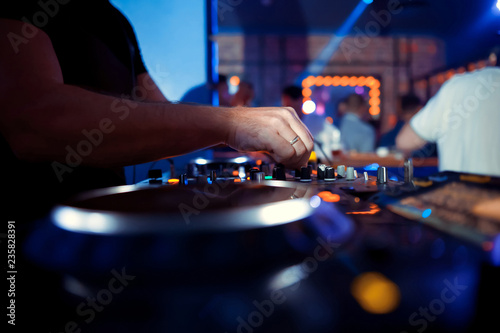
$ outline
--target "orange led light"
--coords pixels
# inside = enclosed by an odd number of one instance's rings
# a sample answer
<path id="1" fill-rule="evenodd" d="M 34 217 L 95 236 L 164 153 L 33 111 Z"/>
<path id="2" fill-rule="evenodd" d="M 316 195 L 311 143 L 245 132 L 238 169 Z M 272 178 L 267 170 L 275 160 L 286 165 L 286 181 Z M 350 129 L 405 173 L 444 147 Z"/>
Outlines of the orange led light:
<path id="1" fill-rule="evenodd" d="M 375 79 L 371 84 L 371 85 L 368 86 L 373 89 L 377 89 L 380 88 L 380 81 Z"/>
<path id="2" fill-rule="evenodd" d="M 256 165 L 258 165 L 258 166 L 262 165 L 262 159 L 261 161 L 260 159 L 256 161 Z"/>
<path id="3" fill-rule="evenodd" d="M 324 82 L 323 85 L 326 86 L 331 86 L 333 83 L 333 78 L 331 76 L 327 76 L 324 78 Z"/>
<path id="4" fill-rule="evenodd" d="M 371 106 L 369 109 L 369 113 L 373 116 L 379 115 L 380 113 L 380 108 L 377 106 Z"/>
<path id="5" fill-rule="evenodd" d="M 354 77 L 350 77 L 348 81 L 348 85 L 352 87 L 356 86 L 360 83 L 358 83 L 358 78 L 353 76 Z"/>
<path id="6" fill-rule="evenodd" d="M 371 106 L 376 106 L 380 105 L 380 99 L 377 97 L 372 97 L 371 99 L 370 97 L 369 104 Z"/>
<path id="7" fill-rule="evenodd" d="M 323 191 L 319 193 L 318 194 L 318 195 L 323 201 L 328 202 L 339 202 L 340 200 L 340 196 L 329 191 Z"/>
<path id="8" fill-rule="evenodd" d="M 168 184 L 177 184 L 179 183 L 179 179 L 170 179 L 166 182 L 168 182 Z"/>
<path id="9" fill-rule="evenodd" d="M 378 89 L 371 89 L 369 92 L 369 96 L 373 98 L 374 97 L 379 97 L 380 95 L 380 90 Z"/>
<path id="10" fill-rule="evenodd" d="M 344 76 L 342 77 L 341 77 L 340 81 L 340 85 L 343 86 L 347 86 L 349 83 L 349 77 L 345 76 Z"/>
<path id="11" fill-rule="evenodd" d="M 324 81 L 324 77 L 320 76 L 319 76 L 317 77 L 316 78 L 315 85 L 319 87 L 320 86 L 322 86 Z"/>
<path id="12" fill-rule="evenodd" d="M 380 88 L 381 84 L 380 81 L 372 76 L 365 77 L 365 76 L 341 76 L 324 76 L 316 76 L 318 77 L 310 76 L 302 81 L 302 85 L 303 103 L 311 100 L 312 92 L 311 86 L 361 86 L 365 86 L 369 88 L 369 94 L 370 98 L 369 102 L 370 108 L 370 113 L 372 116 L 376 116 L 380 114 L 380 99 L 381 93 Z M 327 116 L 326 121 L 333 125 L 333 119 Z"/>
<path id="13" fill-rule="evenodd" d="M 237 176 L 235 177 L 239 176 L 239 172 L 236 170 L 235 169 L 232 173 L 232 176 Z"/>
<path id="14" fill-rule="evenodd" d="M 237 178 L 235 179 L 234 180 L 235 183 L 240 183 L 241 181 L 241 179 L 239 178 Z"/>
<path id="15" fill-rule="evenodd" d="M 312 90 L 309 88 L 304 88 L 302 91 L 302 95 L 305 97 L 311 97 L 312 93 Z"/>
<path id="16" fill-rule="evenodd" d="M 240 83 L 240 78 L 237 76 L 232 76 L 230 79 L 230 84 L 234 86 L 238 86 Z"/>

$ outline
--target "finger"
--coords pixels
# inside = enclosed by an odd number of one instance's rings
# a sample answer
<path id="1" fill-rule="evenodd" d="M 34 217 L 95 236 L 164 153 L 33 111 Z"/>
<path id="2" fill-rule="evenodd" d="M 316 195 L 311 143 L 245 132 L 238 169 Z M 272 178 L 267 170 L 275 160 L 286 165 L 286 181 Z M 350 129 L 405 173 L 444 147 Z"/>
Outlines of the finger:
<path id="1" fill-rule="evenodd" d="M 283 134 L 283 130 L 274 132 L 265 140 L 267 144 L 266 149 L 277 163 L 281 163 L 290 168 L 296 168 L 302 166 L 300 163 L 302 156 L 298 155 L 296 148 L 289 143 L 288 137 L 295 135 L 293 131 L 289 128 L 287 134 Z M 305 152 L 305 146 L 301 149 Z M 282 136 L 285 135 L 287 139 Z M 296 145 L 299 143 L 297 141 Z"/>
<path id="2" fill-rule="evenodd" d="M 310 153 L 312 151 L 314 143 L 314 140 L 312 135 L 309 130 L 296 114 L 296 112 L 290 112 L 291 118 L 290 116 L 289 122 L 291 129 L 299 135 L 307 149 Z M 288 109 L 290 111 L 294 109 Z"/>
<path id="3" fill-rule="evenodd" d="M 301 137 L 294 132 L 290 126 L 284 124 L 278 128 L 278 132 L 280 136 L 284 138 L 288 143 L 295 151 L 295 156 L 290 158 L 288 162 L 289 164 L 293 164 L 297 166 L 301 166 L 305 165 L 303 162 L 304 158 L 309 159 L 310 153 L 304 143 Z M 295 139 L 298 136 L 298 140 L 292 145 L 291 141 Z"/>

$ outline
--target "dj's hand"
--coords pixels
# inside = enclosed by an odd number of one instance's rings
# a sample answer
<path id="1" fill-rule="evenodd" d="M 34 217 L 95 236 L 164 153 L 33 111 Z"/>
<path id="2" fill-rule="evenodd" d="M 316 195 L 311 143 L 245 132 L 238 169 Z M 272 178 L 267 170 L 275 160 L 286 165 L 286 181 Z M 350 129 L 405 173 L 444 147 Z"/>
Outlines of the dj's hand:
<path id="1" fill-rule="evenodd" d="M 293 108 L 289 108 L 274 107 L 272 108 L 236 108 L 230 109 L 229 130 L 226 144 L 236 150 L 245 152 L 258 151 L 263 151 L 268 153 L 277 163 L 281 163 L 290 168 L 298 168 L 302 166 L 306 166 L 313 148 L 313 138 L 306 126 L 300 120 Z"/>

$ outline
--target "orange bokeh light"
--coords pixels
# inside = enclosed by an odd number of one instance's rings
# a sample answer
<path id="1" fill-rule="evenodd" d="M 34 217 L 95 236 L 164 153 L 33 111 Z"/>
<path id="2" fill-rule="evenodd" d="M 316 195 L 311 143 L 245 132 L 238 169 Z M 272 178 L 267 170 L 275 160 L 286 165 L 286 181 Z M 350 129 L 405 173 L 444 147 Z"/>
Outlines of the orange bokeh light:
<path id="1" fill-rule="evenodd" d="M 326 86 L 331 86 L 333 83 L 333 78 L 330 76 L 326 76 L 324 79 L 324 83 L 322 83 Z"/>
<path id="2" fill-rule="evenodd" d="M 311 97 L 312 93 L 312 90 L 309 88 L 304 88 L 302 91 L 303 96 L 306 97 Z"/>
<path id="3" fill-rule="evenodd" d="M 381 93 L 380 88 L 381 84 L 380 81 L 372 76 L 365 77 L 365 76 L 342 76 L 316 76 L 318 77 L 310 76 L 302 81 L 303 91 L 302 89 L 303 99 L 303 103 L 311 100 L 312 92 L 311 87 L 315 85 L 318 86 L 366 86 L 370 89 L 369 94 L 370 98 L 369 103 L 371 107 L 370 112 L 371 115 L 375 116 L 380 114 L 380 97 Z M 326 121 L 332 124 L 334 120 L 327 116 Z"/>
<path id="4" fill-rule="evenodd" d="M 230 79 L 230 84 L 234 86 L 238 86 L 240 83 L 240 78 L 237 76 L 232 76 Z"/>
<path id="5" fill-rule="evenodd" d="M 373 116 L 379 115 L 380 113 L 380 107 L 376 106 L 371 106 L 369 109 L 369 113 Z"/>
<path id="6" fill-rule="evenodd" d="M 345 76 L 344 76 L 342 77 L 341 77 L 340 81 L 340 85 L 343 86 L 347 86 L 349 83 L 349 77 Z"/>
<path id="7" fill-rule="evenodd" d="M 329 191 L 323 191 L 319 193 L 318 194 L 318 195 L 323 201 L 328 202 L 339 202 L 340 200 L 340 196 Z"/>
<path id="8" fill-rule="evenodd" d="M 320 86 L 322 86 L 324 81 L 324 77 L 323 76 L 320 76 L 316 77 L 316 80 L 315 85 L 319 87 Z"/>
<path id="9" fill-rule="evenodd" d="M 379 97 L 380 95 L 380 90 L 378 89 L 374 89 L 376 88 L 372 89 L 369 92 L 369 96 L 373 98 L 375 97 Z"/>
<path id="10" fill-rule="evenodd" d="M 167 182 L 170 184 L 177 184 L 179 183 L 179 179 L 169 179 Z"/>
<path id="11" fill-rule="evenodd" d="M 380 99 L 377 97 L 372 97 L 371 99 L 370 97 L 369 104 L 371 106 L 376 106 L 380 105 Z"/>

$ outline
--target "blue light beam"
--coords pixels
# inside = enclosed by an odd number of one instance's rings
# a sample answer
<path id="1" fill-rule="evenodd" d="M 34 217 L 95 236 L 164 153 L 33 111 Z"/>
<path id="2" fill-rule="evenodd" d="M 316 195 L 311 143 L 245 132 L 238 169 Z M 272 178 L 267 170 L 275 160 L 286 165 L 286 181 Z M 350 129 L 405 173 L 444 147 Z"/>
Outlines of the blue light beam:
<path id="1" fill-rule="evenodd" d="M 299 86 L 302 82 L 302 80 L 311 75 L 316 76 L 321 74 L 328 63 L 332 56 L 338 49 L 341 43 L 351 30 L 368 5 L 368 4 L 365 0 L 361 0 L 346 20 L 334 35 L 333 35 L 328 43 L 320 53 L 316 59 L 311 62 L 303 73 L 299 77 L 296 82 Z"/>

